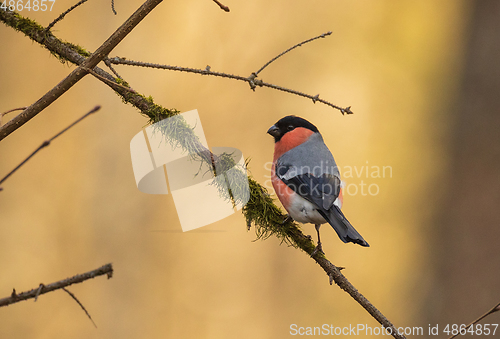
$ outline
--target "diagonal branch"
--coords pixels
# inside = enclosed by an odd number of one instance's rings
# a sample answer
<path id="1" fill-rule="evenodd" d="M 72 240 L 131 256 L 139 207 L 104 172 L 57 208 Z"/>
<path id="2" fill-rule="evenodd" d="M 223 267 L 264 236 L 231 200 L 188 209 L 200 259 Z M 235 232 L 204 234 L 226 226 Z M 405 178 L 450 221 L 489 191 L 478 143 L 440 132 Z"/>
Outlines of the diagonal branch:
<path id="1" fill-rule="evenodd" d="M 49 146 L 52 141 L 61 135 L 88 116 L 98 111 L 101 107 L 99 106 L 95 106 L 94 108 L 75 121 L 64 129 L 58 133 L 48 140 L 45 141 L 17 166 L 5 176 L 1 179 L 0 180 L 0 185 L 21 167 L 28 161 L 39 151 L 45 147 Z"/>
<path id="2" fill-rule="evenodd" d="M 341 272 L 339 268 L 334 265 L 323 256 L 317 257 L 315 255 L 314 259 L 325 271 L 330 278 L 330 283 L 331 285 L 333 280 L 340 288 L 346 292 L 355 300 L 375 319 L 395 338 L 402 339 L 406 337 L 399 333 L 395 326 L 365 297 L 357 290 Z"/>
<path id="3" fill-rule="evenodd" d="M 66 15 L 77 7 L 89 0 L 81 0 L 76 4 L 71 7 L 60 15 L 49 24 L 45 29 L 45 33 L 49 31 L 55 24 L 63 19 Z"/>
<path id="4" fill-rule="evenodd" d="M 0 128 L 0 140 L 1 140 L 20 127 L 39 113 L 62 95 L 88 73 L 79 67 L 74 70 L 64 79 L 57 85 L 25 110 Z M 102 60 L 103 60 L 116 45 L 123 40 L 140 21 L 163 0 L 148 0 L 128 19 L 88 58 L 81 64 L 81 67 L 92 69 Z M 0 10 L 0 12 L 7 13 Z"/>
<path id="5" fill-rule="evenodd" d="M 14 289 L 10 297 L 0 299 L 0 307 L 7 306 L 14 303 L 33 298 L 38 297 L 38 295 L 44 294 L 59 289 L 69 286 L 73 284 L 80 283 L 93 278 L 103 275 L 107 275 L 108 279 L 112 277 L 113 271 L 112 264 L 106 264 L 100 268 L 62 280 L 46 285 L 40 284 L 40 286 L 29 291 L 18 293 Z"/>

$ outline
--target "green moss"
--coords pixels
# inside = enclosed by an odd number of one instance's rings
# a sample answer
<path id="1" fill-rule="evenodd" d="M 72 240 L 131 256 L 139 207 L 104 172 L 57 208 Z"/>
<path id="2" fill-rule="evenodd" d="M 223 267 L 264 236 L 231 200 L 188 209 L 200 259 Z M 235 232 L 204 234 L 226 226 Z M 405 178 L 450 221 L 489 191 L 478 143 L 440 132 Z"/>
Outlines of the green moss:
<path id="1" fill-rule="evenodd" d="M 287 234 L 287 230 L 294 223 L 289 221 L 285 223 L 282 222 L 287 218 L 274 203 L 273 200 L 266 189 L 256 182 L 253 178 L 249 177 L 250 199 L 244 207 L 242 211 L 246 219 L 249 228 L 254 223 L 257 239 L 266 239 L 274 234 L 282 241 L 290 245 L 295 245 L 294 241 L 291 240 Z"/>
<path id="2" fill-rule="evenodd" d="M 274 234 L 281 242 L 294 247 L 299 248 L 310 254 L 314 251 L 315 245 L 309 236 L 305 236 L 298 225 L 291 220 L 287 220 L 287 216 L 274 204 L 273 200 L 266 189 L 249 176 L 250 195 L 250 199 L 244 207 L 242 211 L 246 219 L 249 230 L 251 225 L 255 225 L 255 231 L 258 239 L 266 239 Z M 319 253 L 316 255 L 323 256 L 323 254 Z"/>
<path id="3" fill-rule="evenodd" d="M 173 109 L 167 109 L 159 105 L 155 104 L 153 99 L 151 96 L 147 97 L 142 96 L 148 104 L 149 108 L 141 113 L 149 118 L 149 124 L 153 124 L 167 118 L 177 115 L 180 111 Z"/>
<path id="4" fill-rule="evenodd" d="M 64 42 L 65 46 L 66 45 L 75 51 L 79 54 L 84 57 L 90 57 L 91 55 L 91 53 L 86 50 L 82 47 L 78 45 L 70 43 L 71 42 Z"/>
<path id="5" fill-rule="evenodd" d="M 115 82 L 126 87 L 130 87 L 128 83 L 129 82 L 124 81 L 124 80 L 119 78 L 115 78 Z"/>
<path id="6" fill-rule="evenodd" d="M 12 27 L 17 30 L 24 33 L 26 35 L 32 37 L 37 33 L 41 33 L 44 31 L 44 27 L 39 24 L 35 21 L 24 17 L 20 15 L 17 13 L 13 12 L 12 14 L 14 18 Z"/>
<path id="7" fill-rule="evenodd" d="M 49 31 L 45 31 L 44 27 L 33 20 L 22 16 L 15 12 L 4 12 L 2 18 L 5 19 L 5 23 L 13 28 L 29 37 L 33 40 L 43 45 L 44 45 L 46 39 L 50 37 L 72 49 L 84 57 L 88 57 L 92 54 L 80 46 L 69 42 L 64 42 L 57 38 Z M 55 51 L 48 51 L 61 62 L 65 64 L 68 60 Z"/>

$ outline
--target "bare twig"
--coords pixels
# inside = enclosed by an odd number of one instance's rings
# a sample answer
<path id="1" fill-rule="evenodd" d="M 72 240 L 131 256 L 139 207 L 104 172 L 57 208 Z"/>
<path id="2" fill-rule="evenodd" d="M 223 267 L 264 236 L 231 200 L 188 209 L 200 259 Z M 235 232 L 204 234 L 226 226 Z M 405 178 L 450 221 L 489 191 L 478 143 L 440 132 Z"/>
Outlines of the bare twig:
<path id="1" fill-rule="evenodd" d="M 97 326 L 84 306 L 76 297 L 73 293 L 66 289 L 67 288 L 62 287 L 62 289 L 66 292 L 76 301 L 86 314 L 96 328 L 97 328 Z"/>
<path id="2" fill-rule="evenodd" d="M 14 303 L 33 298 L 38 295 L 44 294 L 59 289 L 69 286 L 73 284 L 84 282 L 86 280 L 94 278 L 103 275 L 107 275 L 108 279 L 112 277 L 113 271 L 112 264 L 106 264 L 100 268 L 62 280 L 43 286 L 39 292 L 40 287 L 35 288 L 29 291 L 24 292 L 17 294 L 14 288 L 12 294 L 8 297 L 0 299 L 0 307 L 7 306 Z"/>
<path id="3" fill-rule="evenodd" d="M 468 329 L 469 327 L 474 325 L 486 317 L 496 312 L 500 311 L 500 303 L 494 306 L 494 307 L 484 314 L 472 322 L 465 326 L 465 329 Z M 456 335 L 451 336 L 449 339 L 452 339 L 462 334 L 460 330 Z M 464 333 L 465 334 L 468 332 Z"/>
<path id="4" fill-rule="evenodd" d="M 24 110 L 28 107 L 18 107 L 20 108 L 15 108 L 7 111 L 0 114 L 0 128 L 2 125 L 2 120 L 3 116 L 9 113 L 19 110 Z"/>
<path id="5" fill-rule="evenodd" d="M 114 6 L 114 0 L 111 0 L 111 7 L 114 14 L 117 15 L 117 13 Z"/>
<path id="6" fill-rule="evenodd" d="M 313 38 L 303 41 L 291 47 L 278 55 L 269 61 L 264 65 L 257 71 L 253 73 L 256 76 L 265 68 L 270 64 L 280 57 L 294 49 L 314 40 L 321 38 L 325 38 L 327 36 L 331 35 L 332 33 L 333 32 L 329 31 Z"/>
<path id="7" fill-rule="evenodd" d="M 1 140 L 20 127 L 39 113 L 72 87 L 76 83 L 88 73 L 79 67 L 73 71 L 57 85 L 36 102 L 30 106 L 25 110 L 0 128 L 0 140 Z M 100 61 L 104 59 L 115 46 L 126 37 L 137 24 L 163 0 L 148 0 L 128 19 L 88 58 L 80 65 L 85 68 L 93 69 Z M 0 11 L 1 13 L 6 11 Z"/>
<path id="8" fill-rule="evenodd" d="M 116 77 L 122 80 L 124 79 L 116 72 L 116 71 L 113 67 L 110 61 L 109 62 L 109 58 L 106 57 L 104 60 L 104 62 L 106 65 L 112 72 Z"/>
<path id="9" fill-rule="evenodd" d="M 226 6 L 221 3 L 217 0 L 213 0 L 220 8 L 226 12 L 230 12 L 230 11 L 229 7 Z"/>
<path id="10" fill-rule="evenodd" d="M 342 108 L 327 101 L 319 98 L 319 94 L 314 96 L 290 89 L 269 83 L 267 83 L 259 79 L 255 79 L 254 73 L 249 77 L 242 76 L 219 72 L 212 71 L 208 65 L 206 69 L 199 69 L 167 65 L 158 64 L 134 61 L 118 57 L 109 58 L 109 61 L 114 64 L 120 64 L 151 68 L 163 69 L 177 71 L 206 75 L 228 78 L 243 81 L 248 83 L 253 91 L 257 86 L 262 87 L 267 87 L 305 97 L 310 99 L 314 102 L 320 102 L 334 108 L 339 110 L 342 113 L 352 114 L 350 107 Z"/>
<path id="11" fill-rule="evenodd" d="M 45 28 L 45 32 L 48 32 L 55 24 L 63 19 L 66 15 L 77 7 L 89 0 L 81 0 L 76 4 L 74 5 L 64 12 L 58 17 L 53 21 Z"/>
<path id="12" fill-rule="evenodd" d="M 45 147 L 49 146 L 52 141 L 65 132 L 85 118 L 91 114 L 96 112 L 97 111 L 101 108 L 100 106 L 96 106 L 91 110 L 75 121 L 67 127 L 48 140 L 45 141 L 34 151 L 25 159 L 17 166 L 10 172 L 0 180 L 0 184 L 2 183 L 21 167 L 39 151 Z"/>

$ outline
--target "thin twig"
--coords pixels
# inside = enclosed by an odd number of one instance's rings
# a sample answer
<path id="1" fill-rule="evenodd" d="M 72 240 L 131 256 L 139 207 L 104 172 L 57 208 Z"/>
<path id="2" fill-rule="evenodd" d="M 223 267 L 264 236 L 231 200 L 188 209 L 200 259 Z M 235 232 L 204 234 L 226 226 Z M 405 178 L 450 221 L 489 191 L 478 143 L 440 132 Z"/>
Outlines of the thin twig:
<path id="1" fill-rule="evenodd" d="M 100 106 L 96 106 L 91 110 L 75 121 L 67 127 L 48 140 L 45 141 L 34 151 L 16 167 L 4 177 L 0 180 L 0 184 L 2 183 L 21 167 L 39 151 L 45 147 L 49 146 L 52 141 L 78 123 L 85 118 L 91 114 L 96 112 L 97 111 L 101 108 Z"/>
<path id="2" fill-rule="evenodd" d="M 472 322 L 465 326 L 465 329 L 468 329 L 469 327 L 474 325 L 486 317 L 496 312 L 500 311 L 500 303 L 494 306 L 494 307 L 484 314 Z M 459 331 L 456 335 L 451 336 L 449 339 L 452 339 L 460 335 L 462 335 L 463 334 Z M 468 332 L 464 333 L 465 334 Z"/>
<path id="3" fill-rule="evenodd" d="M 255 76 L 256 76 L 265 68 L 270 64 L 280 57 L 294 49 L 314 40 L 321 38 L 325 38 L 327 36 L 331 35 L 332 33 L 333 32 L 329 31 L 313 38 L 303 41 L 291 47 L 278 55 L 269 61 L 258 70 L 259 71 L 254 72 Z"/>
<path id="4" fill-rule="evenodd" d="M 163 69 L 177 71 L 193 73 L 204 75 L 209 75 L 228 78 L 248 82 L 248 78 L 246 77 L 225 73 L 221 72 L 217 72 L 211 71 L 210 65 L 204 69 L 200 69 L 185 67 L 167 65 L 151 63 L 135 61 L 119 57 L 113 57 L 108 60 L 113 64 L 119 64 L 137 66 L 141 67 Z"/>
<path id="5" fill-rule="evenodd" d="M 77 7 L 89 0 L 81 0 L 76 4 L 74 5 L 64 12 L 58 17 L 53 21 L 45 28 L 45 32 L 48 32 L 55 24 L 63 19 L 66 15 Z"/>
<path id="6" fill-rule="evenodd" d="M 221 72 L 214 72 L 208 66 L 204 69 L 198 69 L 192 68 L 158 64 L 134 61 L 118 57 L 109 58 L 109 61 L 114 64 L 120 64 L 151 68 L 163 69 L 177 71 L 206 75 L 228 78 L 241 81 L 247 82 L 253 90 L 258 86 L 261 87 L 267 87 L 305 97 L 310 99 L 314 102 L 320 102 L 338 110 L 343 114 L 352 114 L 350 106 L 345 108 L 340 107 L 320 98 L 318 94 L 314 96 L 290 89 L 269 83 L 267 83 L 259 79 L 255 79 L 254 73 L 249 77 L 240 76 Z"/>
<path id="7" fill-rule="evenodd" d="M 97 326 L 84 306 L 76 297 L 73 293 L 66 289 L 67 288 L 62 287 L 62 289 L 70 295 L 80 306 L 86 314 L 91 321 L 95 327 L 96 329 L 97 327 Z"/>
<path id="8" fill-rule="evenodd" d="M 226 6 L 221 3 L 217 0 L 213 0 L 220 8 L 226 12 L 230 12 L 230 11 L 229 7 Z"/>
<path id="9" fill-rule="evenodd" d="M 7 111 L 0 114 L 0 128 L 2 125 L 2 120 L 3 116 L 9 113 L 19 110 L 24 110 L 28 107 L 18 107 L 20 108 L 15 108 Z"/>
<path id="10" fill-rule="evenodd" d="M 109 62 L 109 58 L 105 58 L 104 61 L 104 62 L 106 65 L 112 72 L 116 77 L 122 80 L 124 79 L 117 73 L 117 72 L 113 67 L 110 61 Z"/>
<path id="11" fill-rule="evenodd" d="M 114 0 L 111 0 L 111 7 L 114 14 L 117 15 L 117 13 L 114 6 Z"/>
<path id="12" fill-rule="evenodd" d="M 103 275 L 107 275 L 108 279 L 112 277 L 113 271 L 112 264 L 107 264 L 103 266 L 94 270 L 81 274 L 76 275 L 72 277 L 52 283 L 47 285 L 43 285 L 43 286 L 39 293 L 40 286 L 28 291 L 17 294 L 14 288 L 12 294 L 8 297 L 0 299 L 0 307 L 7 306 L 14 303 L 33 298 L 38 294 L 40 295 L 78 283 L 84 282 L 86 280 L 94 278 Z"/>

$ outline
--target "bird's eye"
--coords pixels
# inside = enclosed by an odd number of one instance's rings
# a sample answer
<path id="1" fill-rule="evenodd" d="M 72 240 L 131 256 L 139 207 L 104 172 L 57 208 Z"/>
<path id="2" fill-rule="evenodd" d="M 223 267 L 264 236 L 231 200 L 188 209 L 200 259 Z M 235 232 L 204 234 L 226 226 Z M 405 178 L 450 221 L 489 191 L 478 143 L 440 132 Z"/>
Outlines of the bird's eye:
<path id="1" fill-rule="evenodd" d="M 290 131 L 294 129 L 294 126 L 293 125 L 289 125 L 287 128 L 287 131 Z"/>

